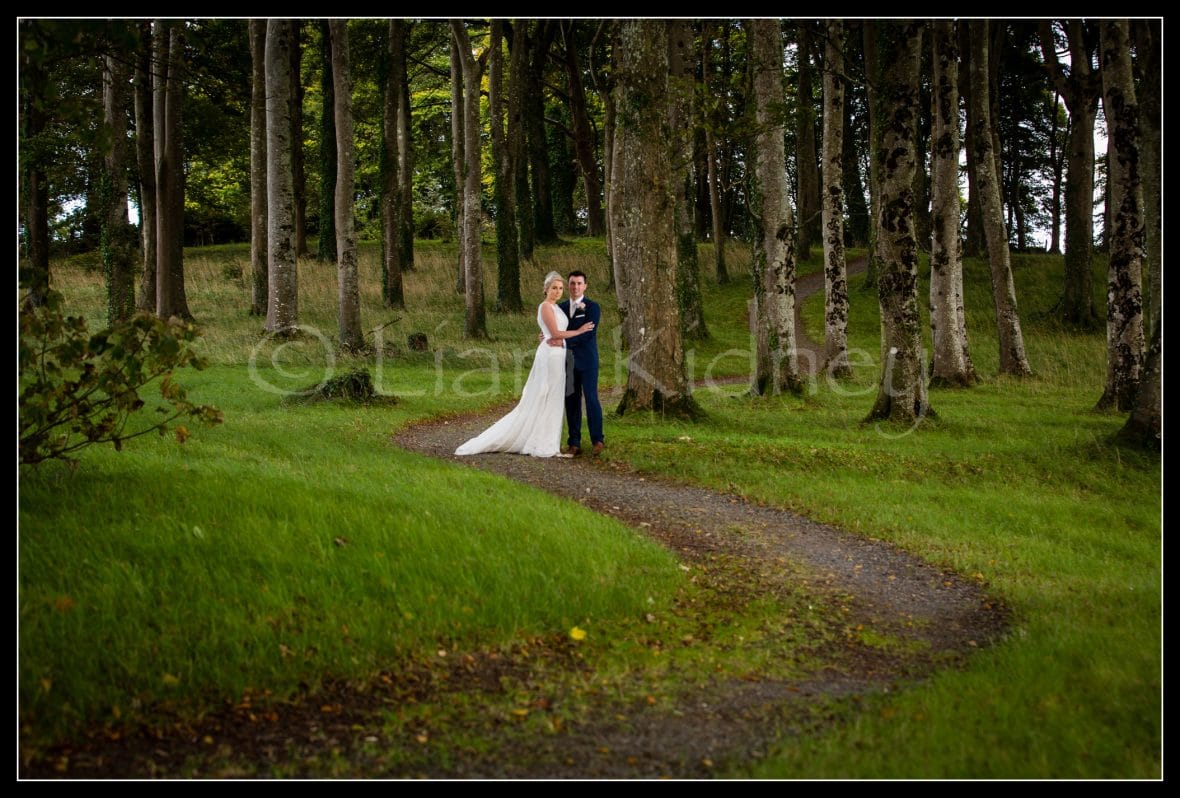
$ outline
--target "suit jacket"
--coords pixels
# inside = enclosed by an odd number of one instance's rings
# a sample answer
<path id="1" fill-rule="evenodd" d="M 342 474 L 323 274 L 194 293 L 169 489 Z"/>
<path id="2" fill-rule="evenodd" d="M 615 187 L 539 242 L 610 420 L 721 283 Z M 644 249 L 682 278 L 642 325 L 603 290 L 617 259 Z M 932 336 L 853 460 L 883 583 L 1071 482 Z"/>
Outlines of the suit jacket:
<path id="1" fill-rule="evenodd" d="M 575 368 L 581 371 L 597 371 L 599 364 L 599 357 L 597 343 L 597 333 L 601 315 L 601 306 L 584 295 L 582 301 L 583 307 L 571 311 L 571 300 L 567 299 L 558 304 L 569 319 L 568 330 L 580 329 L 586 323 L 592 321 L 596 327 L 588 333 L 566 340 L 566 345 L 573 355 Z"/>

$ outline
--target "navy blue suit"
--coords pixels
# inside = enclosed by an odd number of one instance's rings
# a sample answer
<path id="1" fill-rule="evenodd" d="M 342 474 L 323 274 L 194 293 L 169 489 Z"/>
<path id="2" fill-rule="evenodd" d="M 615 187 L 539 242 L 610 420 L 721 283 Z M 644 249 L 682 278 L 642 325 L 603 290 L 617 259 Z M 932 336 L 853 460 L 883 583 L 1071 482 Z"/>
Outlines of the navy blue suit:
<path id="1" fill-rule="evenodd" d="M 579 329 L 588 322 L 594 322 L 595 328 L 589 332 L 566 340 L 567 349 L 573 354 L 574 368 L 573 393 L 566 397 L 566 413 L 569 431 L 568 445 L 581 447 L 582 417 L 582 407 L 584 398 L 591 443 L 604 442 L 602 410 L 598 394 L 599 357 L 597 343 L 597 333 L 601 315 L 601 307 L 584 295 L 581 302 L 584 307 L 571 310 L 571 300 L 561 301 L 559 306 L 569 319 L 568 330 Z"/>

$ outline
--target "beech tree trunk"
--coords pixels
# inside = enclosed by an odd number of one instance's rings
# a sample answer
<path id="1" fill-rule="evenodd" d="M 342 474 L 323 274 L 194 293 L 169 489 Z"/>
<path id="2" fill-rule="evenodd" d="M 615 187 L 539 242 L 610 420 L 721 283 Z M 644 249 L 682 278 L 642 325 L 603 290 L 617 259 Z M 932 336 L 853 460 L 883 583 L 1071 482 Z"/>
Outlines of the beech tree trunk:
<path id="1" fill-rule="evenodd" d="M 521 312 L 523 307 L 520 291 L 519 242 L 517 237 L 515 194 L 515 177 L 504 125 L 503 109 L 503 20 L 493 19 L 491 28 L 488 90 L 493 160 L 495 172 L 497 267 L 497 298 L 496 309 L 501 312 Z"/>
<path id="2" fill-rule="evenodd" d="M 154 119 L 151 21 L 140 21 L 139 26 L 139 44 L 134 82 L 135 128 L 136 154 L 139 179 L 139 199 L 142 277 L 137 306 L 138 310 L 151 313 L 155 311 L 157 296 L 156 272 L 157 262 L 157 197 L 154 148 Z"/>
<path id="3" fill-rule="evenodd" d="M 965 24 L 959 27 L 960 43 L 960 57 L 963 65 L 960 71 L 960 91 L 966 107 L 967 121 L 964 136 L 968 186 L 966 229 L 964 244 L 964 256 L 975 258 L 981 257 L 985 247 L 985 241 L 976 172 L 976 153 L 973 116 L 975 107 L 973 97 L 974 92 L 971 75 L 971 33 L 970 26 Z"/>
<path id="4" fill-rule="evenodd" d="M 810 260 L 812 243 L 822 239 L 820 183 L 815 135 L 815 118 L 812 71 L 813 34 L 811 21 L 798 22 L 798 73 L 796 119 L 796 158 L 797 164 L 799 225 L 797 257 L 802 260 Z"/>
<path id="5" fill-rule="evenodd" d="M 183 265 L 183 218 L 184 200 L 183 151 L 181 117 L 184 92 L 181 64 L 183 45 L 183 23 L 173 20 L 158 20 L 156 24 L 156 67 L 158 71 L 154 98 L 157 201 L 157 283 L 156 314 L 164 320 L 173 316 L 191 320 L 186 298 Z"/>
<path id="6" fill-rule="evenodd" d="M 718 284 L 727 284 L 729 280 L 725 258 L 725 245 L 727 236 L 724 221 L 719 180 L 718 158 L 720 154 L 717 142 L 717 134 L 721 119 L 718 103 L 711 93 L 710 78 L 712 71 L 712 37 L 713 27 L 711 22 L 705 21 L 702 35 L 702 63 L 704 90 L 701 95 L 710 101 L 710 111 L 705 121 L 707 171 L 714 256 L 714 269 Z"/>
<path id="7" fill-rule="evenodd" d="M 339 346 L 346 351 L 358 351 L 363 349 L 364 343 L 361 325 L 356 243 L 353 215 L 354 173 L 351 63 L 347 19 L 334 19 L 330 22 L 334 95 L 334 110 L 337 145 L 337 176 L 335 204 L 336 210 L 338 289 L 339 297 Z"/>
<path id="8" fill-rule="evenodd" d="M 923 365 L 918 292 L 918 245 L 915 226 L 913 180 L 915 165 L 916 121 L 920 112 L 919 71 L 924 23 L 909 21 L 890 22 L 876 25 L 879 41 L 879 68 L 876 74 L 880 140 L 874 154 L 880 177 L 880 214 L 877 218 L 877 243 L 880 266 L 878 284 L 882 337 L 881 353 L 882 369 L 876 401 L 866 420 L 890 420 L 912 425 L 933 412 L 929 406 Z"/>
<path id="9" fill-rule="evenodd" d="M 1131 415 L 1117 437 L 1117 441 L 1146 449 L 1160 451 L 1162 444 L 1162 413 L 1161 324 L 1156 324 L 1153 329 L 1152 343 L 1146 355 L 1143 380 L 1140 385 Z"/>
<path id="10" fill-rule="evenodd" d="M 551 43 L 556 30 L 556 21 L 538 20 L 534 23 L 533 34 L 529 41 L 526 75 L 526 89 L 522 96 L 527 138 L 527 147 L 531 174 L 535 239 L 541 243 L 555 243 L 558 239 L 555 229 L 548 143 L 545 131 L 544 95 L 543 73 Z"/>
<path id="11" fill-rule="evenodd" d="M 1142 374 L 1144 351 L 1141 278 L 1146 242 L 1140 169 L 1139 109 L 1136 98 L 1131 57 L 1128 20 L 1105 20 L 1101 24 L 1103 107 L 1112 146 L 1108 166 L 1108 194 L 1112 211 L 1112 234 L 1109 240 L 1109 262 L 1107 288 L 1107 373 L 1104 393 L 1098 403 L 1098 409 L 1116 408 L 1124 412 L 1132 410 Z"/>
<path id="12" fill-rule="evenodd" d="M 289 20 L 268 19 L 265 52 L 265 72 L 267 91 L 267 131 L 268 285 L 267 332 L 283 335 L 292 335 L 298 330 L 298 282 L 294 217 L 294 181 L 291 162 L 292 150 L 290 49 L 293 37 L 293 24 Z"/>
<path id="13" fill-rule="evenodd" d="M 28 150 L 20 153 L 21 214 L 24 227 L 25 262 L 20 265 L 20 281 L 28 290 L 24 301 L 26 306 L 37 307 L 45 305 L 49 291 L 49 258 L 48 181 L 43 160 Z M 24 46 L 24 37 L 37 34 L 22 28 L 19 52 L 19 79 L 21 142 L 31 142 L 43 134 L 48 124 L 48 105 L 46 71 L 41 65 L 30 64 L 31 55 L 37 48 Z"/>
<path id="14" fill-rule="evenodd" d="M 987 20 L 972 20 L 971 25 L 971 73 L 973 114 L 971 121 L 975 153 L 976 182 L 978 187 L 989 258 L 993 298 L 996 311 L 1000 353 L 999 360 L 999 373 L 1021 376 L 1032 373 L 1027 359 L 1017 308 L 1014 282 L 1011 269 L 1007 233 L 1004 223 L 994 145 L 989 97 L 989 38 Z"/>
<path id="15" fill-rule="evenodd" d="M 570 108 L 573 127 L 575 150 L 587 200 L 587 231 L 589 236 L 598 236 L 604 233 L 605 221 L 602 205 L 602 186 L 598 173 L 598 167 L 594 154 L 594 139 L 589 118 L 574 34 L 575 21 L 564 22 L 563 31 L 565 38 L 566 67 L 570 96 Z"/>
<path id="16" fill-rule="evenodd" d="M 1061 254 L 1061 236 L 1062 188 L 1064 176 L 1064 160 L 1058 148 L 1059 134 L 1060 104 L 1060 94 L 1055 91 L 1051 115 L 1051 127 L 1049 139 L 1050 154 L 1050 162 L 1052 166 L 1052 191 L 1050 203 L 1051 225 L 1051 236 L 1048 250 L 1049 254 Z"/>
<path id="17" fill-rule="evenodd" d="M 251 305 L 250 316 L 266 316 L 268 302 L 267 185 L 267 152 L 265 59 L 266 19 L 251 19 L 249 24 L 252 64 L 251 126 Z"/>
<path id="18" fill-rule="evenodd" d="M 844 32 L 842 20 L 826 22 L 826 40 L 823 77 L 824 97 L 822 176 L 823 188 L 822 218 L 825 273 L 825 345 L 822 366 L 834 377 L 850 376 L 852 372 L 848 361 L 847 344 L 847 325 L 849 305 L 844 240 L 844 178 L 843 171 L 844 149 L 844 88 L 843 81 L 844 63 L 843 52 Z"/>
<path id="19" fill-rule="evenodd" d="M 382 294 L 384 307 L 405 309 L 403 280 L 402 201 L 400 173 L 398 108 L 401 102 L 401 78 L 395 43 L 397 34 L 393 19 L 388 24 L 387 48 L 389 69 L 384 81 L 383 104 L 382 145 L 380 162 L 382 175 Z"/>
<path id="20" fill-rule="evenodd" d="M 461 247 L 464 253 L 466 309 L 465 338 L 487 338 L 486 314 L 483 290 L 480 243 L 481 211 L 480 90 L 482 67 L 473 57 L 469 41 L 463 21 L 451 20 L 453 44 L 458 55 L 461 68 L 463 94 L 463 159 L 462 163 L 463 193 L 463 222 Z"/>
<path id="21" fill-rule="evenodd" d="M 407 64 L 406 45 L 411 24 L 402 19 L 394 19 L 391 23 L 391 57 L 395 88 L 399 93 L 399 101 L 397 109 L 397 150 L 400 193 L 399 209 L 400 213 L 399 226 L 402 251 L 401 264 L 403 271 L 414 271 L 413 168 L 414 170 L 411 102 Z"/>
<path id="22" fill-rule="evenodd" d="M 294 219 L 297 257 L 309 255 L 306 239 L 306 184 L 303 145 L 303 118 L 302 109 L 304 93 L 301 71 L 301 34 L 302 22 L 296 19 L 292 24 L 292 44 L 290 52 L 291 86 L 292 164 L 294 199 Z"/>
<path id="23" fill-rule="evenodd" d="M 529 185 L 529 171 L 526 128 L 524 114 L 524 95 L 527 89 L 528 50 L 527 39 L 528 20 L 518 19 L 513 22 L 513 37 L 510 49 L 508 109 L 507 131 L 508 149 L 514 177 L 520 257 L 528 262 L 532 260 L 536 241 L 532 195 Z"/>
<path id="24" fill-rule="evenodd" d="M 676 293 L 685 339 L 704 340 L 708 338 L 702 302 L 694 220 L 695 186 L 692 176 L 692 139 L 694 127 L 693 96 L 696 83 L 693 71 L 693 34 L 690 20 L 668 20 L 670 127 L 672 135 L 672 165 L 675 183 L 678 266 Z"/>
<path id="25" fill-rule="evenodd" d="M 868 80 L 866 90 L 869 113 L 869 149 L 870 153 L 868 181 L 869 189 L 869 209 L 871 217 L 867 263 L 863 285 L 863 289 L 877 289 L 877 276 L 881 268 L 878 239 L 880 212 L 880 182 L 879 169 L 876 153 L 880 145 L 881 124 L 879 108 L 878 89 L 873 80 Z M 865 75 L 877 75 L 880 70 L 877 37 L 878 22 L 866 19 L 862 24 Z"/>
<path id="26" fill-rule="evenodd" d="M 335 202 L 336 170 L 336 136 L 334 114 L 335 100 L 333 82 L 330 26 L 328 20 L 320 20 L 319 25 L 321 41 L 321 105 L 320 140 L 320 160 L 321 174 L 319 204 L 319 236 L 317 244 L 317 259 L 330 262 L 336 258 Z"/>
<path id="27" fill-rule="evenodd" d="M 464 215 L 466 208 L 465 198 L 464 159 L 464 100 L 462 58 L 454 33 L 452 31 L 451 44 L 451 83 L 452 105 L 451 128 L 452 162 L 455 192 L 455 233 L 459 243 L 457 260 L 456 289 L 457 293 L 466 293 L 466 275 L 464 233 L 466 227 Z"/>
<path id="28" fill-rule="evenodd" d="M 930 313 L 933 347 L 932 384 L 944 386 L 970 386 L 978 380 L 970 357 L 963 300 L 962 250 L 960 236 L 959 141 L 958 40 L 954 21 L 936 20 L 933 24 L 932 61 L 933 65 L 931 158 L 932 190 L 932 233 L 930 293 Z"/>
<path id="29" fill-rule="evenodd" d="M 611 210 L 615 227 L 613 239 L 621 293 L 629 296 L 627 322 L 630 328 L 627 384 L 617 412 L 649 411 L 689 418 L 700 415 L 687 377 L 678 307 L 674 294 L 677 266 L 675 218 L 676 184 L 672 162 L 668 88 L 669 71 L 667 22 L 660 20 L 631 19 L 620 22 L 617 80 L 617 112 Z"/>
<path id="30" fill-rule="evenodd" d="M 128 61 L 124 52 L 107 54 L 104 59 L 103 86 L 104 125 L 110 136 L 110 148 L 106 155 L 101 190 L 104 212 L 101 248 L 108 292 L 108 318 L 110 322 L 130 318 L 136 311 L 134 290 L 136 234 L 128 219 L 128 189 L 127 170 L 128 164 L 127 121 L 127 87 L 129 80 Z"/>
<path id="31" fill-rule="evenodd" d="M 1157 20 L 1135 20 L 1132 24 L 1136 50 L 1136 90 L 1140 115 L 1139 127 L 1140 141 L 1140 174 L 1144 205 L 1144 222 L 1146 237 L 1145 283 L 1147 287 L 1145 327 L 1153 330 L 1160 320 L 1162 307 L 1162 188 L 1161 173 L 1162 83 L 1161 22 Z"/>
<path id="32" fill-rule="evenodd" d="M 754 312 L 757 342 L 757 364 L 751 389 L 754 395 L 777 394 L 784 391 L 801 391 L 794 325 L 795 273 L 795 233 L 785 169 L 782 68 L 783 44 L 778 19 L 757 19 L 751 21 L 751 52 L 756 113 L 756 187 L 751 198 L 757 225 L 752 261 L 754 288 Z"/>

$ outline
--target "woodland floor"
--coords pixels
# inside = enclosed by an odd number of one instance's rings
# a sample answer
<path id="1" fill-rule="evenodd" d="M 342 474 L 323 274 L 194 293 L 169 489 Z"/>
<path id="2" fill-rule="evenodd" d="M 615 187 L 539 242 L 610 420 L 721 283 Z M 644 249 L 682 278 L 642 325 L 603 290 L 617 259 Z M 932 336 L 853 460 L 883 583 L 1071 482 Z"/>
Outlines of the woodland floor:
<path id="1" fill-rule="evenodd" d="M 720 606 L 709 606 L 710 624 L 757 598 L 802 587 L 830 606 L 838 606 L 841 629 L 866 629 L 897 644 L 872 647 L 853 634 L 824 634 L 810 660 L 821 664 L 799 679 L 748 673 L 684 684 L 669 700 L 591 699 L 573 721 L 547 727 L 520 723 L 511 714 L 470 712 L 463 716 L 461 732 L 388 722 L 390 708 L 464 700 L 474 707 L 502 699 L 505 691 L 565 682 L 554 675 L 590 670 L 574 645 L 566 638 L 525 640 L 510 650 L 454 652 L 443 663 L 394 665 L 372 685 L 322 684 L 301 699 L 277 702 L 243 700 L 212 712 L 198 722 L 160 720 L 133 732 L 96 729 L 74 744 L 34 753 L 19 769 L 23 778 L 429 777 L 434 778 L 701 778 L 765 755 L 777 739 L 812 733 L 844 717 L 832 706 L 853 706 L 868 695 L 895 690 L 945 667 L 959 667 L 971 653 L 997 639 L 1006 627 L 1006 609 L 973 580 L 935 567 L 892 546 L 729 495 L 637 473 L 610 458 L 543 459 L 497 453 L 454 459 L 455 446 L 485 428 L 504 408 L 432 422 L 403 430 L 395 442 L 410 450 L 500 474 L 567 498 L 617 518 L 672 550 Z M 534 704 L 539 717 L 569 696 L 551 690 Z M 822 272 L 799 280 L 798 298 L 824 288 Z M 801 334 L 800 349 L 816 346 Z M 710 634 L 704 621 L 698 636 Z"/>

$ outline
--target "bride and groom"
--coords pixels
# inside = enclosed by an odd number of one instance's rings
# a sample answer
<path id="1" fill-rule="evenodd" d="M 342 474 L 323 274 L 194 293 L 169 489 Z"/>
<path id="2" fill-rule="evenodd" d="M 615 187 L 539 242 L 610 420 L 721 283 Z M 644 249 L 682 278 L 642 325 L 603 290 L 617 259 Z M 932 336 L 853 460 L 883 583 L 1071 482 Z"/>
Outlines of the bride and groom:
<path id="1" fill-rule="evenodd" d="M 538 308 L 537 319 L 541 332 L 541 340 L 519 402 L 515 408 L 482 433 L 458 447 L 455 455 L 470 455 L 488 452 L 514 452 L 541 457 L 572 457 L 581 454 L 582 406 L 584 397 L 593 455 L 599 454 L 604 447 L 602 412 L 597 390 L 599 363 L 596 330 L 601 314 L 600 306 L 585 296 L 586 276 L 580 270 L 569 273 L 570 299 L 560 302 L 565 283 L 558 272 L 550 272 L 544 280 L 544 299 Z M 565 452 L 559 452 L 563 410 L 568 419 L 569 433 Z"/>

